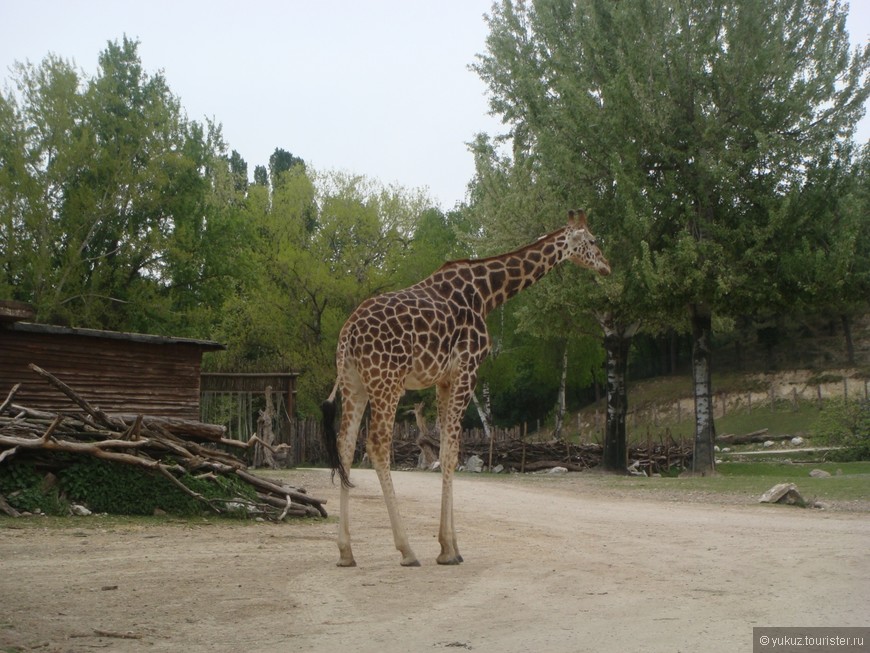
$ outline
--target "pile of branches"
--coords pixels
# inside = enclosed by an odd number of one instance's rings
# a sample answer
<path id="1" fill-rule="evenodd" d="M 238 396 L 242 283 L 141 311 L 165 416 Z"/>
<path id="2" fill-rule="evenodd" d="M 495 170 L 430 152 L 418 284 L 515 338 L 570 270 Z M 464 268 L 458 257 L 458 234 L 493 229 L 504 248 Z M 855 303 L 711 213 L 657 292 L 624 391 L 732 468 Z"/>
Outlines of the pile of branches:
<path id="1" fill-rule="evenodd" d="M 277 521 L 289 516 L 327 516 L 324 501 L 308 496 L 305 490 L 283 486 L 250 473 L 244 462 L 226 449 L 245 449 L 255 445 L 270 446 L 255 437 L 245 444 L 225 438 L 225 427 L 187 420 L 141 415 L 108 414 L 88 402 L 62 381 L 38 366 L 31 364 L 30 369 L 67 396 L 81 410 L 58 413 L 50 413 L 13 403 L 21 384 L 15 385 L 0 406 L 0 467 L 9 458 L 28 454 L 55 455 L 62 461 L 88 456 L 122 465 L 130 465 L 162 475 L 183 492 L 199 501 L 210 510 L 219 514 L 233 513 L 243 509 L 250 514 Z M 184 484 L 184 477 L 215 479 L 220 476 L 236 478 L 253 488 L 257 500 L 241 498 L 223 499 L 207 498 Z"/>
<path id="2" fill-rule="evenodd" d="M 600 465 L 604 448 L 596 443 L 575 444 L 564 441 L 526 442 L 520 439 L 509 439 L 494 442 L 492 446 L 492 467 L 501 465 L 506 469 L 522 472 L 532 472 L 561 466 L 569 471 L 581 471 Z M 689 466 L 692 455 L 692 448 L 673 441 L 648 444 L 643 447 L 631 447 L 628 452 L 629 467 L 633 472 L 649 475 L 656 473 L 666 473 L 673 468 L 685 468 Z M 415 441 L 396 440 L 394 444 L 394 463 L 399 468 L 416 468 L 421 449 Z M 489 442 L 479 442 L 463 443 L 461 457 L 462 461 L 473 455 L 479 456 L 488 467 L 490 458 L 490 447 Z"/>
<path id="3" fill-rule="evenodd" d="M 570 471 L 581 471 L 596 466 L 601 460 L 601 446 L 596 444 L 574 444 L 563 441 L 537 442 L 525 442 L 520 439 L 511 439 L 493 443 L 492 452 L 492 466 L 502 465 L 506 469 L 511 469 L 522 472 L 533 472 L 556 467 L 563 467 Z M 488 464 L 490 452 L 489 444 L 481 442 L 465 445 L 463 456 L 477 455 Z"/>

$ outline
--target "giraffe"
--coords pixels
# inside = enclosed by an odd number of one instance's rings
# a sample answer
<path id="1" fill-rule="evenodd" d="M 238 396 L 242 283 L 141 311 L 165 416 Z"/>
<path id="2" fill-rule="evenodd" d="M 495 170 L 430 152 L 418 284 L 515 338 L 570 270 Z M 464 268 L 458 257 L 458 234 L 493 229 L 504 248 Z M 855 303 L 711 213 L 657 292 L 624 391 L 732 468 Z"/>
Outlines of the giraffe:
<path id="1" fill-rule="evenodd" d="M 452 481 L 458 458 L 461 421 L 474 391 L 478 368 L 491 349 L 486 323 L 486 314 L 538 280 L 565 259 L 606 276 L 611 269 L 588 228 L 584 211 L 569 211 L 567 225 L 516 251 L 479 260 L 460 260 L 446 263 L 427 278 L 408 288 L 376 296 L 361 303 L 340 330 L 336 354 L 337 380 L 327 400 L 322 404 L 325 446 L 334 475 L 337 471 L 341 480 L 338 541 L 340 567 L 356 566 L 351 546 L 349 521 L 350 473 L 359 427 L 366 405 L 370 404 L 370 423 L 365 449 L 379 480 L 387 507 L 395 543 L 403 566 L 420 566 L 410 545 L 399 510 L 389 467 L 393 426 L 398 403 L 405 390 L 435 386 L 440 427 L 440 462 L 442 485 L 438 564 L 461 564 L 454 526 Z M 340 390 L 342 409 L 339 431 L 335 430 L 336 396 Z"/>

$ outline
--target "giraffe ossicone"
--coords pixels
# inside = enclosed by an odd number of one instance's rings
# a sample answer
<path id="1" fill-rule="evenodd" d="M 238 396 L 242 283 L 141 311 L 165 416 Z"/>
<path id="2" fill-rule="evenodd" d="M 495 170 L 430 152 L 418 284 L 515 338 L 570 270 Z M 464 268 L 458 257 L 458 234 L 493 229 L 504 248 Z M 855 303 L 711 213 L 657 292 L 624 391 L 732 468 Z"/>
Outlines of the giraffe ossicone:
<path id="1" fill-rule="evenodd" d="M 453 520 L 452 480 L 458 460 L 461 419 L 473 394 L 479 366 L 491 348 L 485 320 L 488 313 L 544 276 L 565 259 L 606 276 L 611 269 L 589 229 L 584 211 L 569 211 L 567 225 L 518 250 L 485 259 L 450 261 L 425 279 L 408 288 L 370 298 L 358 306 L 345 323 L 339 335 L 336 354 L 337 379 L 328 399 L 323 404 L 324 440 L 331 467 L 341 478 L 338 544 L 340 556 L 338 566 L 355 566 L 349 526 L 350 471 L 360 424 L 367 403 L 371 408 L 366 451 L 378 477 L 388 510 L 396 548 L 401 552 L 403 566 L 419 566 L 419 562 L 412 550 L 399 511 L 389 467 L 394 419 L 400 398 L 407 389 L 420 389 L 435 386 L 440 430 L 440 460 L 442 487 L 438 564 L 457 564 L 461 562 Z M 335 430 L 336 397 L 340 391 L 342 408 L 339 430 Z"/>

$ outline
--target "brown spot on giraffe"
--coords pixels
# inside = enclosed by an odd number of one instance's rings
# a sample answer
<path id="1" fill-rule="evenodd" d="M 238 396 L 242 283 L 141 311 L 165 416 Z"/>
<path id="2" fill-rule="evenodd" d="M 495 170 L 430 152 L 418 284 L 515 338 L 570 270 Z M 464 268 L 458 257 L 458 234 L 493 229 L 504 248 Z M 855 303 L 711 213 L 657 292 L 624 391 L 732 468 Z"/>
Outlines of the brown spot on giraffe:
<path id="1" fill-rule="evenodd" d="M 397 406 L 405 390 L 435 386 L 441 437 L 442 498 L 439 537 L 441 552 L 436 561 L 440 564 L 457 564 L 463 561 L 457 546 L 453 517 L 452 480 L 457 463 L 462 418 L 474 391 L 479 366 L 491 348 L 485 320 L 490 311 L 544 276 L 553 267 L 566 259 L 607 276 L 611 269 L 587 226 L 585 213 L 570 211 L 567 225 L 516 251 L 483 259 L 448 262 L 426 279 L 406 289 L 367 299 L 352 313 L 340 332 L 336 355 L 337 380 L 328 399 L 323 403 L 325 443 L 333 469 L 341 478 L 338 544 L 340 555 L 338 566 L 355 566 L 349 527 L 350 470 L 361 418 L 367 404 L 372 408 L 366 450 L 379 479 L 389 514 L 396 548 L 401 552 L 403 566 L 420 565 L 411 548 L 398 507 L 389 467 L 393 426 Z M 342 406 L 339 433 L 334 432 L 335 398 L 340 390 Z"/>

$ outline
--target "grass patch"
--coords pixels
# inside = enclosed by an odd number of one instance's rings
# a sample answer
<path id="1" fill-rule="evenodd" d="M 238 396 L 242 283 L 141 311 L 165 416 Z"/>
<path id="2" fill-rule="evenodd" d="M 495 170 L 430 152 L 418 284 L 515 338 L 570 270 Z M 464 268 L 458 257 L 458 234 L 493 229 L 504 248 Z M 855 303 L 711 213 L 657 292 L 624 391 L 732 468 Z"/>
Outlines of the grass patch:
<path id="1" fill-rule="evenodd" d="M 650 499 L 660 501 L 756 505 L 759 496 L 778 483 L 793 482 L 807 501 L 817 500 L 841 509 L 870 512 L 870 462 L 796 464 L 769 462 L 719 464 L 717 475 L 708 477 L 642 477 L 613 475 L 594 471 L 556 476 L 541 474 L 515 474 L 511 476 L 482 474 L 475 477 L 534 485 L 542 488 L 551 487 L 574 493 L 589 491 L 627 499 Z M 832 475 L 825 478 L 810 478 L 809 471 L 820 468 Z"/>
<path id="2" fill-rule="evenodd" d="M 717 466 L 719 474 L 711 477 L 658 478 L 599 476 L 603 483 L 627 492 L 653 496 L 661 494 L 678 500 L 682 494 L 688 499 L 707 496 L 739 498 L 753 504 L 759 496 L 776 484 L 787 482 L 795 483 L 805 499 L 822 501 L 828 503 L 865 502 L 870 509 L 870 462 L 799 464 L 754 462 L 750 463 L 728 463 Z M 815 478 L 808 476 L 812 469 L 821 469 L 830 473 L 831 477 Z"/>
<path id="3" fill-rule="evenodd" d="M 729 463 L 718 466 L 719 473 L 724 476 L 747 477 L 777 477 L 806 476 L 812 469 L 821 469 L 833 475 L 856 476 L 867 476 L 870 483 L 870 461 L 841 463 L 833 462 L 816 463 L 811 465 L 799 465 L 784 463 L 742 462 Z"/>

